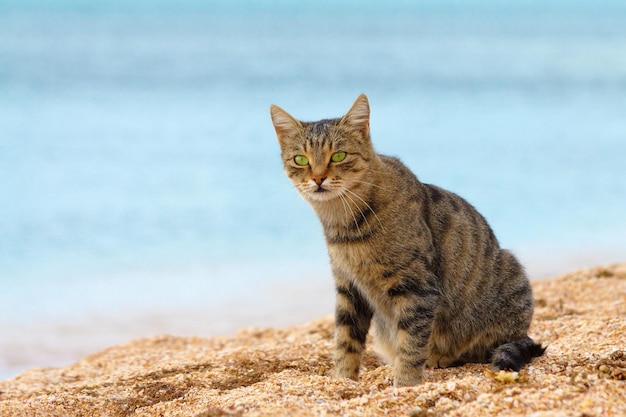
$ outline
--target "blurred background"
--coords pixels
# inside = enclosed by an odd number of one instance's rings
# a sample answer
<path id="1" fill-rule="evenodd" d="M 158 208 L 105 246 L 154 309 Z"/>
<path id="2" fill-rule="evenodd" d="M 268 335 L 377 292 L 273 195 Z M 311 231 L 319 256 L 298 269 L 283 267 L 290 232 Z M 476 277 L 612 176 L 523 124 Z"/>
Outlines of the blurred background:
<path id="1" fill-rule="evenodd" d="M 577 268 L 626 260 L 626 4 L 622 1 L 527 0 L 479 2 L 457 0 L 383 2 L 371 0 L 261 1 L 141 0 L 0 0 L 0 380 L 28 368 L 67 364 L 108 345 L 162 333 L 205 336 L 228 334 L 243 326 L 280 326 L 299 323 L 333 312 L 333 287 L 320 225 L 312 211 L 297 194 L 283 172 L 268 106 L 274 102 L 304 121 L 343 115 L 362 91 L 370 98 L 372 137 L 379 152 L 399 156 L 423 181 L 447 188 L 466 198 L 489 220 L 502 244 L 520 256 L 532 278 L 543 278 Z"/>

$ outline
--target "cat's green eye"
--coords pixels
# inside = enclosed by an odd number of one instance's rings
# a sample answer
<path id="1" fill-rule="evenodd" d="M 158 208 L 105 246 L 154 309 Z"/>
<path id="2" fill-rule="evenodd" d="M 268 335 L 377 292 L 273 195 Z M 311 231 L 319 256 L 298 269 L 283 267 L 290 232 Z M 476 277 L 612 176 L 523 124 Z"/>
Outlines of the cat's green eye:
<path id="1" fill-rule="evenodd" d="M 294 159 L 295 163 L 300 166 L 305 166 L 309 164 L 309 161 L 307 157 L 303 155 L 296 155 Z"/>
<path id="2" fill-rule="evenodd" d="M 340 151 L 338 152 L 336 152 L 331 155 L 331 161 L 334 162 L 339 162 L 343 161 L 346 157 L 347 156 L 346 152 Z"/>

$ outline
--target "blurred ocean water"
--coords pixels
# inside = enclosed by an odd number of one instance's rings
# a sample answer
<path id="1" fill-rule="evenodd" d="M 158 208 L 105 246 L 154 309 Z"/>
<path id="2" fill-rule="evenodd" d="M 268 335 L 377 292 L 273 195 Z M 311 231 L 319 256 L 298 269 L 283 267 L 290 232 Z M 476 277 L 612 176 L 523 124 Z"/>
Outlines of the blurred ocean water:
<path id="1" fill-rule="evenodd" d="M 204 335 L 233 332 L 240 325 L 281 325 L 332 312 L 332 286 L 321 231 L 313 213 L 298 196 L 283 173 L 268 108 L 274 102 L 304 121 L 342 115 L 361 91 L 370 97 L 373 141 L 380 152 L 400 156 L 424 182 L 435 183 L 462 195 L 487 217 L 503 245 L 518 253 L 534 278 L 626 257 L 626 8 L 619 2 L 498 2 L 477 9 L 469 2 L 401 2 L 387 7 L 374 2 L 262 2 L 109 2 L 24 0 L 0 2 L 0 378 L 29 367 L 59 364 L 107 344 L 163 332 Z"/>

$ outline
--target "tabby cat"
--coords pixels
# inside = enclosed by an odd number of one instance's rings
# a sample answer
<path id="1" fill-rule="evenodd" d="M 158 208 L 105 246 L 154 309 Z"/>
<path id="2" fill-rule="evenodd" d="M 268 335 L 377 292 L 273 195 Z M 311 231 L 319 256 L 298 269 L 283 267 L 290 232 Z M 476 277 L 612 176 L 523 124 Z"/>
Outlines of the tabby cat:
<path id="1" fill-rule="evenodd" d="M 533 312 L 533 298 L 530 284 L 521 265 L 509 251 L 501 249 L 489 225 L 473 206 L 457 195 L 433 185 L 421 183 L 411 171 L 396 158 L 377 154 L 372 146 L 369 128 L 369 104 L 366 95 L 360 95 L 343 118 L 306 122 L 299 121 L 276 105 L 270 106 L 271 117 L 279 142 L 285 171 L 301 195 L 314 209 L 322 224 L 336 286 L 335 337 L 335 362 L 338 376 L 357 379 L 368 331 L 373 320 L 375 347 L 380 356 L 392 366 L 395 387 L 415 385 L 422 380 L 424 366 L 439 367 L 457 366 L 467 362 L 491 362 L 495 369 L 518 370 L 536 356 L 540 356 L 545 349 L 527 335 Z"/>

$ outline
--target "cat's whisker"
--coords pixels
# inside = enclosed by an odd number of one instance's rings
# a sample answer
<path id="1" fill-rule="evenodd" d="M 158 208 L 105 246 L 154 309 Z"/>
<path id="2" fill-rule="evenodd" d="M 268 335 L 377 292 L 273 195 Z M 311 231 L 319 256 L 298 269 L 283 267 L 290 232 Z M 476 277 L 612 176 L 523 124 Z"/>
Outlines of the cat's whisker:
<path id="1" fill-rule="evenodd" d="M 360 197 L 353 192 L 346 188 L 342 189 L 349 194 L 344 194 L 348 199 L 354 203 L 355 207 L 359 212 L 361 216 L 361 217 L 365 222 L 367 226 L 371 229 L 372 227 L 369 222 L 366 215 L 360 207 L 359 204 L 349 195 L 351 194 L 357 197 L 363 201 Z M 371 209 L 370 207 L 370 212 L 371 210 L 374 215 L 376 214 Z M 361 234 L 360 231 L 359 229 L 359 234 Z M 367 203 L 365 203 L 368 207 Z M 354 217 L 354 213 L 353 211 L 353 215 Z M 357 227 L 358 229 L 358 225 L 357 223 Z M 382 228 L 382 223 L 381 226 Z"/>
<path id="2" fill-rule="evenodd" d="M 385 231 L 384 225 L 383 224 L 381 220 L 369 203 L 368 203 L 361 197 L 359 195 L 348 189 L 345 189 L 345 191 L 351 194 L 357 198 L 369 209 L 376 219 L 380 226 L 383 231 Z M 365 215 L 362 212 L 359 208 L 359 210 L 363 216 Z M 367 220 L 364 216 L 365 221 L 367 222 Z"/>
<path id="3" fill-rule="evenodd" d="M 346 216 L 347 218 L 349 214 L 347 207 L 346 209 L 346 203 L 344 198 L 342 194 L 337 195 L 342 202 L 342 207 Z"/>
<path id="4" fill-rule="evenodd" d="M 360 235 L 361 235 L 360 226 L 359 228 L 358 221 L 355 216 L 353 211 L 351 209 L 349 204 L 345 198 L 346 197 L 348 196 L 343 193 L 340 193 L 339 196 L 342 202 L 342 205 L 346 214 L 347 217 L 349 213 L 352 216 L 353 220 L 359 234 Z"/>
<path id="5" fill-rule="evenodd" d="M 381 186 L 377 184 L 375 184 L 371 182 L 353 179 L 349 179 L 348 181 L 353 182 L 360 183 L 372 186 L 380 189 L 384 191 L 391 192 L 391 190 L 387 188 Z"/>
<path id="6" fill-rule="evenodd" d="M 284 214 L 279 217 L 280 221 L 277 226 L 281 232 L 281 235 L 288 235 L 290 230 L 292 230 L 305 218 L 305 214 L 306 205 L 302 204 L 297 204 L 292 206 L 289 210 L 284 210 Z M 278 212 L 284 209 L 284 207 L 277 199 L 275 204 L 270 205 L 267 213 L 268 217 L 272 213 Z M 287 189 L 276 189 L 269 192 L 267 196 L 279 196 L 281 197 L 286 194 Z M 290 186 L 297 189 L 297 186 L 290 184 Z M 267 199 L 274 201 L 275 199 L 271 199 Z"/>
<path id="7" fill-rule="evenodd" d="M 343 198 L 349 209 L 359 236 L 359 240 L 363 241 L 363 234 L 359 225 L 359 223 L 356 216 L 354 211 L 351 207 L 350 202 L 352 202 L 355 206 L 361 213 L 362 217 L 364 215 L 358 207 L 357 203 L 347 194 L 342 194 Z M 363 217 L 365 220 L 367 224 L 367 218 L 366 220 L 365 217 Z"/>
<path id="8" fill-rule="evenodd" d="M 376 170 L 370 167 L 367 167 L 367 170 L 374 173 L 382 174 L 386 174 L 386 173 L 380 170 Z"/>

